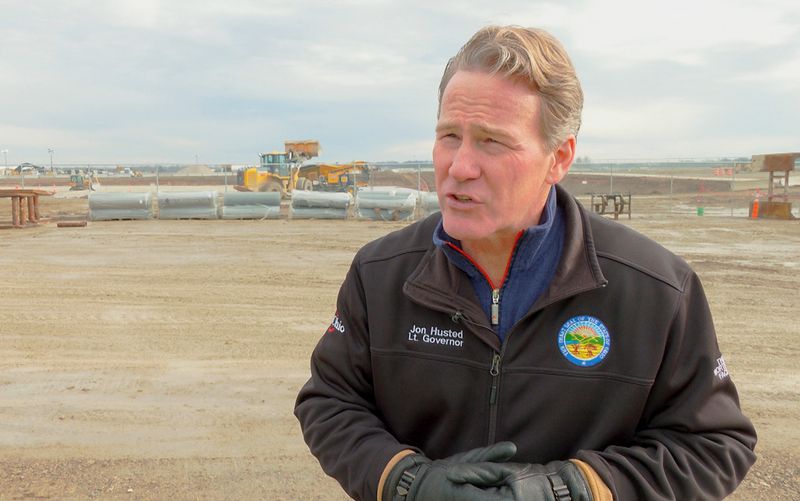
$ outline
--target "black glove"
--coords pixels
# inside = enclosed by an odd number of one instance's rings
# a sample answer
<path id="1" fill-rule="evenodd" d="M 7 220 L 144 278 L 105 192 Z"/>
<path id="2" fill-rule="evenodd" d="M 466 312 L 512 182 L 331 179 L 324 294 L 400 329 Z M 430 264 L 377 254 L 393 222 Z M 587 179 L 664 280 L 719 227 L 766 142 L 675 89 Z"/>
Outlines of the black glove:
<path id="1" fill-rule="evenodd" d="M 569 461 L 553 461 L 544 465 L 515 463 L 489 463 L 456 465 L 447 471 L 448 479 L 456 483 L 478 487 L 500 487 L 501 496 L 511 495 L 515 501 L 593 501 L 591 491 L 583 475 L 575 464 Z"/>
<path id="2" fill-rule="evenodd" d="M 387 476 L 380 500 L 388 501 L 514 501 L 508 492 L 504 496 L 500 495 L 500 488 L 495 486 L 477 487 L 465 482 L 454 482 L 448 479 L 448 470 L 459 465 L 465 466 L 475 464 L 487 465 L 497 461 L 508 461 L 516 452 L 516 446 L 510 442 L 501 442 L 487 447 L 475 449 L 440 460 L 433 461 L 421 454 L 411 454 L 401 459 L 392 469 Z"/>

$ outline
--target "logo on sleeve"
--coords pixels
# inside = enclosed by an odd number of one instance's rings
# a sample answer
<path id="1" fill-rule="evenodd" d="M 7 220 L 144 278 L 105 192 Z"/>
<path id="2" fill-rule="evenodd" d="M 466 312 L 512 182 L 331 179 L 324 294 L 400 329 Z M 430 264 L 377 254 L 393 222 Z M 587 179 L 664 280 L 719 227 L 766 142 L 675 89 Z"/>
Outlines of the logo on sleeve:
<path id="1" fill-rule="evenodd" d="M 718 357 L 720 358 L 716 359 L 717 365 L 714 370 L 714 374 L 719 380 L 723 380 L 729 377 L 729 372 L 723 357 Z"/>
<path id="2" fill-rule="evenodd" d="M 332 333 L 337 332 L 345 335 L 345 329 L 344 325 L 340 319 L 337 311 L 333 319 L 331 324 L 327 330 L 327 333 Z"/>
<path id="3" fill-rule="evenodd" d="M 587 367 L 596 365 L 606 357 L 610 349 L 611 341 L 608 329 L 600 320 L 591 316 L 576 316 L 564 323 L 559 332 L 558 339 L 558 346 L 563 356 L 572 363 L 578 366 Z"/>

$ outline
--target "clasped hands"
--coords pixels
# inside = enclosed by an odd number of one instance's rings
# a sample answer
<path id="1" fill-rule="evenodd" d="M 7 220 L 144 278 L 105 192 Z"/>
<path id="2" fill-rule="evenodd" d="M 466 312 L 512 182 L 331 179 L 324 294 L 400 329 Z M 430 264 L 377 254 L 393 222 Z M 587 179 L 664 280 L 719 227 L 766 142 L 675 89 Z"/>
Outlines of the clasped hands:
<path id="1" fill-rule="evenodd" d="M 543 465 L 507 462 L 516 454 L 516 446 L 511 442 L 499 442 L 491 446 L 475 449 L 440 460 L 433 461 L 421 454 L 412 454 L 401 459 L 390 471 L 380 499 L 385 501 L 592 501 L 591 492 L 580 470 L 571 461 L 554 461 Z"/>

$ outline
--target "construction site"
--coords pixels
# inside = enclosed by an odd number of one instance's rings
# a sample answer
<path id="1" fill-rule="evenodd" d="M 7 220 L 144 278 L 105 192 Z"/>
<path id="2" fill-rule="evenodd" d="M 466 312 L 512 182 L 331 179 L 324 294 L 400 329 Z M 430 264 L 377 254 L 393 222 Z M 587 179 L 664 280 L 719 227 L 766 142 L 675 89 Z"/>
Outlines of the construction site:
<path id="1" fill-rule="evenodd" d="M 201 175 L 99 176 L 99 181 L 41 176 L 20 186 L 20 176 L 0 177 L 0 191 L 40 191 L 0 197 L 0 282 L 4 300 L 0 304 L 0 499 L 289 499 L 326 500 L 348 499 L 335 482 L 323 473 L 305 445 L 292 411 L 296 394 L 309 375 L 309 355 L 334 316 L 337 291 L 356 251 L 365 243 L 436 211 L 433 174 L 430 170 L 372 169 L 353 161 L 344 168 L 296 166 L 268 178 L 246 180 L 247 171 Z M 792 339 L 796 335 L 791 318 L 800 308 L 796 285 L 800 270 L 800 189 L 788 178 L 795 164 L 756 155 L 746 170 L 719 166 L 691 172 L 663 171 L 613 172 L 575 168 L 562 183 L 584 206 L 644 233 L 688 261 L 701 278 L 713 312 L 721 349 L 740 394 L 741 405 L 758 430 L 757 462 L 731 499 L 799 499 L 797 465 L 800 461 L 800 382 Z M 303 214 L 299 204 L 307 200 L 348 200 L 345 209 Z M 262 173 L 282 159 L 263 157 Z M 236 195 L 263 196 L 252 204 Z M 331 198 L 309 198 L 308 193 L 330 194 Z M 391 206 L 396 197 L 406 205 Z"/>

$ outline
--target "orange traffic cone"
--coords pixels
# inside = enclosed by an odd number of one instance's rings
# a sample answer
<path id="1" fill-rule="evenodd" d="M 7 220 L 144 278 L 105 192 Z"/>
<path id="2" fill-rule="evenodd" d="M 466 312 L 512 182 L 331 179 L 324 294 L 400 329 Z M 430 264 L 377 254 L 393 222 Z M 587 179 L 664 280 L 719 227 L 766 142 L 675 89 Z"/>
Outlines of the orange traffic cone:
<path id="1" fill-rule="evenodd" d="M 756 198 L 753 200 L 752 207 L 751 218 L 753 219 L 757 219 L 759 214 L 759 200 L 760 199 Z"/>

